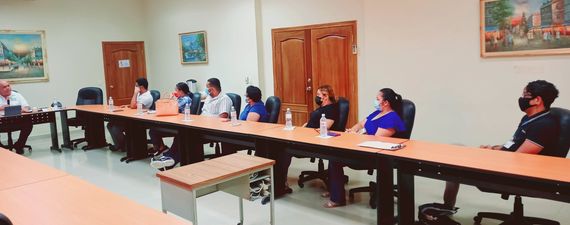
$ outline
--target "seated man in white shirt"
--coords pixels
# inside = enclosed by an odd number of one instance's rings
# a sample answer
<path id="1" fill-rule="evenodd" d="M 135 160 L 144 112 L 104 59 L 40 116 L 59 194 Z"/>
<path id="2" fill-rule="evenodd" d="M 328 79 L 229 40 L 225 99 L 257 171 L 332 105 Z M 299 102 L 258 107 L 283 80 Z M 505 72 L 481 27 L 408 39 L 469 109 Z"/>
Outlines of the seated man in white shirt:
<path id="1" fill-rule="evenodd" d="M 201 115 L 224 118 L 229 118 L 231 108 L 233 104 L 231 99 L 224 93 L 222 91 L 221 85 L 219 79 L 215 78 L 211 78 L 207 80 L 206 87 L 206 94 L 207 96 L 204 102 Z M 162 155 L 152 159 L 151 166 L 160 170 L 173 168 L 180 160 L 180 155 L 177 149 L 177 145 L 173 144 L 170 150 L 169 150 Z M 174 143 L 177 143 L 177 139 L 175 136 Z"/>
<path id="2" fill-rule="evenodd" d="M 137 109 L 137 103 L 140 102 L 143 109 L 148 109 L 152 106 L 153 102 L 153 98 L 148 89 L 148 82 L 146 78 L 140 78 L 136 80 L 134 92 L 129 105 L 124 105 L 120 107 L 126 108 L 127 107 L 133 109 Z M 107 124 L 107 128 L 113 140 L 113 145 L 109 147 L 111 151 L 124 150 L 125 148 L 125 124 L 119 121 L 112 121 Z"/>
<path id="3" fill-rule="evenodd" d="M 12 91 L 10 83 L 8 81 L 0 80 L 0 111 L 4 111 L 7 106 L 22 105 L 22 112 L 29 111 L 30 107 L 28 103 L 24 97 L 20 94 L 16 92 Z M 24 120 L 22 124 L 18 124 L 17 126 L 12 126 L 10 125 L 1 127 L 0 131 L 4 132 L 7 131 L 20 131 L 20 134 L 18 140 L 13 147 L 19 155 L 24 153 L 23 149 L 30 134 L 32 130 L 33 126 L 31 120 Z"/>
<path id="4" fill-rule="evenodd" d="M 233 104 L 231 99 L 224 93 L 222 91 L 221 85 L 219 79 L 215 78 L 209 78 L 206 84 L 207 89 L 207 96 L 204 102 L 202 110 L 202 115 L 211 116 L 217 116 L 223 118 L 228 118 L 231 108 Z"/>

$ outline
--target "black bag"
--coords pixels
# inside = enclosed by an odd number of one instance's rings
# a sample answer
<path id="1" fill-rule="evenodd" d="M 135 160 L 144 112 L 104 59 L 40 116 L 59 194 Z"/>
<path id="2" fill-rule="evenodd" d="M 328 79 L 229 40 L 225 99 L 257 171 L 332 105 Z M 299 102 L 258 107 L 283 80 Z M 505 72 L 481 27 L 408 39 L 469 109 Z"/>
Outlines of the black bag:
<path id="1" fill-rule="evenodd" d="M 457 212 L 458 208 L 450 209 L 444 205 L 439 203 L 430 203 L 428 204 L 424 204 L 419 206 L 418 214 L 419 224 L 424 225 L 462 225 L 449 217 Z"/>

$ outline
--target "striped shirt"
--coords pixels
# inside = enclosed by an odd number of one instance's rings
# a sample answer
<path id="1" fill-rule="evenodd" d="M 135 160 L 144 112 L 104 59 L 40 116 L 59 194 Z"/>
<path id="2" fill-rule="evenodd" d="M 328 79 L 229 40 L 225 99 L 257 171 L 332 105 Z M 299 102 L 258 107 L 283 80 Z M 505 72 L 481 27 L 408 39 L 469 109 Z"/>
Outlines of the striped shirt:
<path id="1" fill-rule="evenodd" d="M 211 97 L 209 94 L 206 98 L 202 109 L 202 115 L 211 116 L 219 116 L 220 114 L 227 113 L 229 114 L 232 106 L 233 105 L 232 101 L 225 93 L 221 92 L 215 97 Z"/>

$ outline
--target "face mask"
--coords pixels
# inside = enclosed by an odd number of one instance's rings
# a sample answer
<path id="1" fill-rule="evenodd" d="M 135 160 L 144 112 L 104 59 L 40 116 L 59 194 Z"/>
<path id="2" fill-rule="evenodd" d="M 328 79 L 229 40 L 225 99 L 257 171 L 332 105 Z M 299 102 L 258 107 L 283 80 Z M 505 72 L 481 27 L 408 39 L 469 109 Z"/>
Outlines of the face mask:
<path id="1" fill-rule="evenodd" d="M 176 91 L 172 93 L 173 96 L 177 98 L 181 97 L 180 96 L 177 91 Z"/>
<path id="2" fill-rule="evenodd" d="M 321 97 L 317 96 L 315 98 L 315 103 L 320 106 L 321 106 L 323 102 Z"/>
<path id="3" fill-rule="evenodd" d="M 519 105 L 520 109 L 520 110 L 524 112 L 525 111 L 529 108 L 533 106 L 530 105 L 530 100 L 531 102 L 532 98 L 526 98 L 520 97 L 518 100 Z"/>
<path id="4" fill-rule="evenodd" d="M 249 104 L 248 98 L 244 96 L 245 103 L 248 104 Z"/>
<path id="5" fill-rule="evenodd" d="M 204 92 L 206 95 L 210 95 L 210 92 L 208 88 L 207 87 L 204 91 Z"/>
<path id="6" fill-rule="evenodd" d="M 380 102 L 376 99 L 375 98 L 373 105 L 375 109 L 381 111 L 382 107 L 381 109 Z"/>

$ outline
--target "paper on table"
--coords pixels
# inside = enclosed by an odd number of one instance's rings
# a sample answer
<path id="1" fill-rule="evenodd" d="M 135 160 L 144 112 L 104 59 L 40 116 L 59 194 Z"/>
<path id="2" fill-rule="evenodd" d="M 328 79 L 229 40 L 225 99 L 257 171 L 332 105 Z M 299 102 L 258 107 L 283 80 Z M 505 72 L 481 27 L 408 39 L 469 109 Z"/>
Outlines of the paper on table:
<path id="1" fill-rule="evenodd" d="M 403 144 L 398 144 L 385 142 L 377 141 L 366 141 L 359 144 L 357 145 L 361 147 L 366 147 L 379 149 L 388 150 L 397 150 L 405 147 L 405 145 Z"/>

